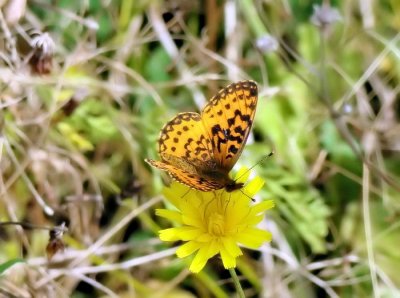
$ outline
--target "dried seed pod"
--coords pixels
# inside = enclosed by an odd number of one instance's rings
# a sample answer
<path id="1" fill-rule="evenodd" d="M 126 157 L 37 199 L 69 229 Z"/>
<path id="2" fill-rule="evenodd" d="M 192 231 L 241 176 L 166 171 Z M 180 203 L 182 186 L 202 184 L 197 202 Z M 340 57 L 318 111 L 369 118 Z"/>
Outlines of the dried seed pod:
<path id="1" fill-rule="evenodd" d="M 41 75 L 50 73 L 52 68 L 52 60 L 54 52 L 55 45 L 52 39 L 48 33 L 42 33 L 37 35 L 32 39 L 31 44 L 33 51 L 33 53 L 29 61 L 31 68 L 33 72 Z"/>
<path id="2" fill-rule="evenodd" d="M 50 260 L 58 251 L 62 251 L 65 249 L 65 245 L 62 239 L 64 232 L 68 229 L 65 227 L 65 223 L 63 223 L 59 226 L 52 228 L 49 233 L 50 238 L 48 243 L 46 247 L 47 258 Z"/>

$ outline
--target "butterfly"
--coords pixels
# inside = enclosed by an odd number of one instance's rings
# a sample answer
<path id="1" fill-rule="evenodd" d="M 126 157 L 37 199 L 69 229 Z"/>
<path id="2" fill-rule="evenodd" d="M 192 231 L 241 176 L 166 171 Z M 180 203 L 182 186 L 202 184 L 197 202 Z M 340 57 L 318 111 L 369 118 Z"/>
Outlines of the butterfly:
<path id="1" fill-rule="evenodd" d="M 200 113 L 190 112 L 179 113 L 162 128 L 158 142 L 158 151 L 162 161 L 146 159 L 147 163 L 161 170 L 167 171 L 172 178 L 192 188 L 205 192 L 224 189 L 229 192 L 242 188 L 244 183 L 238 183 L 229 177 L 229 173 L 237 161 L 242 152 L 252 126 L 256 110 L 258 95 L 258 88 L 256 82 L 247 80 L 233 83 L 222 89 L 214 96 L 210 100 Z"/>

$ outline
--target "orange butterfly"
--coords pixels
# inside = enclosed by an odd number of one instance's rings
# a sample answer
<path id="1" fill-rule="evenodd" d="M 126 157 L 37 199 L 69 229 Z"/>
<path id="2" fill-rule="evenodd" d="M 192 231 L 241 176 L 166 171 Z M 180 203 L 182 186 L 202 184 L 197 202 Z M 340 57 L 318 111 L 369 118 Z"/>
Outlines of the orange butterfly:
<path id="1" fill-rule="evenodd" d="M 228 192 L 243 188 L 243 183 L 237 183 L 229 177 L 229 173 L 241 154 L 252 126 L 258 98 L 258 89 L 256 83 L 252 81 L 241 81 L 229 85 L 217 93 L 204 108 L 200 114 L 192 112 L 186 112 L 178 114 L 162 128 L 158 142 L 161 161 L 146 159 L 149 164 L 159 169 L 167 171 L 172 178 L 192 188 L 206 192 L 224 188 Z"/>

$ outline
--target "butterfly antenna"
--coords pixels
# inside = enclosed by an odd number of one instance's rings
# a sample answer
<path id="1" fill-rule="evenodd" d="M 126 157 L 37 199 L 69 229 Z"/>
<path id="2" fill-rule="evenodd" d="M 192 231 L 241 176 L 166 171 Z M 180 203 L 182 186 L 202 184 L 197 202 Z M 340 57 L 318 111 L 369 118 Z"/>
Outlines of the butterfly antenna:
<path id="1" fill-rule="evenodd" d="M 246 194 L 243 190 L 242 192 L 242 189 L 239 189 L 241 193 L 247 197 L 253 202 L 255 202 L 255 199 Z"/>
<path id="2" fill-rule="evenodd" d="M 263 157 L 257 162 L 241 175 L 234 180 L 235 181 L 236 181 L 245 175 L 255 167 L 261 163 L 265 160 L 272 156 L 274 153 L 274 151 L 271 151 L 271 152 Z"/>

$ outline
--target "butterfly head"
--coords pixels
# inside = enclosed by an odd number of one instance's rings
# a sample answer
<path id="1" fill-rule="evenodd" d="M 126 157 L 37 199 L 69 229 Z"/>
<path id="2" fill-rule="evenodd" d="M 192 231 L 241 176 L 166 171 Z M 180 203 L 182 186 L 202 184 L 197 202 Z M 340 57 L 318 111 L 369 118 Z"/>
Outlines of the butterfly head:
<path id="1" fill-rule="evenodd" d="M 232 192 L 236 190 L 241 189 L 244 185 L 244 183 L 237 183 L 236 181 L 232 180 L 230 182 L 225 185 L 225 190 L 228 192 Z"/>

